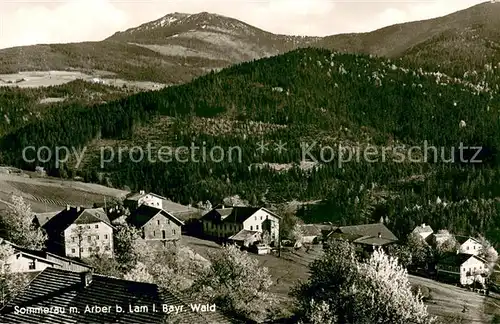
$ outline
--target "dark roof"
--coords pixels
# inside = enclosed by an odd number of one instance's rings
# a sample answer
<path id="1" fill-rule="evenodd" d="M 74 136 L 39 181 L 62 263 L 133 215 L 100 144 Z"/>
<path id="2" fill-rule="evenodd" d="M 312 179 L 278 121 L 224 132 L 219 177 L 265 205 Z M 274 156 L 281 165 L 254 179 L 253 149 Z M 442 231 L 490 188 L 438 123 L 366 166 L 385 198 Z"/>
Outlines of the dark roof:
<path id="1" fill-rule="evenodd" d="M 154 217 L 160 213 L 164 216 L 176 222 L 180 226 L 185 224 L 176 217 L 164 210 L 146 205 L 143 204 L 128 216 L 127 220 L 130 224 L 138 228 L 141 228 L 147 223 Z"/>
<path id="2" fill-rule="evenodd" d="M 0 322 L 5 323 L 35 324 L 48 323 L 159 323 L 165 323 L 165 314 L 161 310 L 161 304 L 183 306 L 183 312 L 180 318 L 181 323 L 231 323 L 220 314 L 216 320 L 211 321 L 200 313 L 192 311 L 188 305 L 168 291 L 161 291 L 157 285 L 153 284 L 130 281 L 98 275 L 93 275 L 90 284 L 85 286 L 82 279 L 83 274 L 52 268 L 47 268 L 31 281 L 28 287 L 5 307 L 0 311 Z M 14 306 L 23 307 L 46 307 L 57 306 L 65 309 L 65 313 L 56 314 L 43 312 L 22 314 L 14 312 Z M 84 312 L 86 305 L 91 306 L 111 306 L 111 313 L 104 313 Z M 128 312 L 129 305 L 142 306 L 149 306 L 149 312 Z M 121 313 L 115 312 L 115 304 L 120 306 L 125 310 Z M 77 307 L 79 312 L 69 312 L 69 307 Z M 157 312 L 152 311 L 152 304 L 156 305 Z"/>
<path id="3" fill-rule="evenodd" d="M 460 236 L 456 235 L 455 238 L 460 245 L 465 243 L 467 240 L 471 239 L 479 243 L 476 239 L 468 236 Z"/>
<path id="4" fill-rule="evenodd" d="M 456 266 L 460 266 L 461 265 L 472 257 L 476 258 L 481 261 L 485 263 L 487 263 L 487 261 L 477 256 L 469 254 L 461 253 L 450 252 L 446 252 L 441 258 L 438 263 L 440 264 Z"/>
<path id="5" fill-rule="evenodd" d="M 374 224 L 369 224 L 349 226 L 345 226 L 339 227 L 334 231 L 346 234 L 352 234 L 362 236 L 367 236 L 378 237 L 379 233 L 382 238 L 383 238 L 395 241 L 399 240 L 384 224 L 380 223 L 372 223 Z"/>
<path id="6" fill-rule="evenodd" d="M 101 208 L 91 209 L 71 207 L 71 208 L 63 210 L 53 217 L 42 226 L 50 236 L 50 233 L 61 233 L 73 223 L 82 224 L 89 224 L 99 222 L 103 222 L 107 224 L 112 227 L 111 223 L 105 211 Z"/>
<path id="7" fill-rule="evenodd" d="M 224 208 L 215 208 L 210 211 L 201 218 L 204 220 L 208 220 L 214 223 L 228 222 L 229 223 L 242 223 L 253 215 L 258 211 L 264 208 L 260 207 L 248 207 L 234 206 L 236 207 Z M 279 218 L 279 216 L 266 209 L 263 209 L 267 212 Z"/>

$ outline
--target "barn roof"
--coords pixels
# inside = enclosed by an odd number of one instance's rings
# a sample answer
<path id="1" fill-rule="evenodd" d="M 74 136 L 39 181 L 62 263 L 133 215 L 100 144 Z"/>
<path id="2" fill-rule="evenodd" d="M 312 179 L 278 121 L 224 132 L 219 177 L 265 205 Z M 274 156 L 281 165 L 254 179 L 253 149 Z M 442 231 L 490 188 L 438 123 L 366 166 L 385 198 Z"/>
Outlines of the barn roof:
<path id="1" fill-rule="evenodd" d="M 184 225 L 184 222 L 180 220 L 176 217 L 170 213 L 162 209 L 157 208 L 146 205 L 142 205 L 130 214 L 127 220 L 130 224 L 138 228 L 142 228 L 146 224 L 154 217 L 160 213 L 167 218 L 168 218 L 178 224 L 179 226 Z"/>
<path id="2" fill-rule="evenodd" d="M 158 286 L 154 284 L 130 281 L 99 275 L 91 275 L 91 280 L 89 284 L 85 284 L 85 273 L 77 273 L 48 267 L 32 280 L 25 290 L 0 311 L 0 322 L 16 324 L 67 323 L 164 323 L 166 318 L 172 316 L 161 311 L 161 304 L 183 306 L 183 312 L 178 323 L 230 323 L 222 314 L 209 314 L 213 319 L 198 312 L 192 311 L 188 305 L 169 291 L 160 290 Z M 57 314 L 44 312 L 29 313 L 23 314 L 15 311 L 15 306 L 21 307 L 51 307 L 55 306 L 64 308 L 66 312 Z M 111 306 L 111 313 L 84 312 L 86 306 Z M 129 305 L 142 306 L 149 306 L 149 312 L 129 312 Z M 116 312 L 115 305 L 121 306 L 124 311 L 120 313 Z M 69 312 L 69 307 L 76 307 L 79 312 Z M 152 304 L 156 305 L 157 312 L 152 311 Z"/>

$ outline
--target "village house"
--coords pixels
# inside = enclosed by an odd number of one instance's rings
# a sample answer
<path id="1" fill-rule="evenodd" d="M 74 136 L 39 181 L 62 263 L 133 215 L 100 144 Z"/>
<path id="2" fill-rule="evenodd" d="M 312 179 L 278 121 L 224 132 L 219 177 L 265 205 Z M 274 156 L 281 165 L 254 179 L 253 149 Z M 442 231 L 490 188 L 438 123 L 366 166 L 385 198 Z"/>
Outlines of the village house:
<path id="1" fill-rule="evenodd" d="M 142 190 L 138 193 L 132 194 L 124 200 L 124 207 L 128 208 L 130 212 L 134 211 L 142 205 L 144 204 L 151 207 L 162 208 L 163 204 L 163 200 L 166 200 L 166 198 L 162 196 L 158 195 L 154 193 L 147 193 Z"/>
<path id="2" fill-rule="evenodd" d="M 325 248 L 328 248 L 328 241 L 333 240 L 345 240 L 350 242 L 357 246 L 359 251 L 368 252 L 368 253 L 373 252 L 376 247 L 385 247 L 398 242 L 398 238 L 382 223 L 374 223 L 372 224 L 368 224 L 349 226 L 344 226 L 333 229 L 327 237 L 327 241 L 325 243 Z"/>
<path id="3" fill-rule="evenodd" d="M 90 271 L 81 273 L 76 273 L 53 268 L 47 268 L 36 276 L 25 289 L 5 306 L 0 312 L 0 323 L 22 324 L 35 323 L 139 323 L 161 324 L 171 322 L 187 324 L 199 323 L 204 324 L 215 323 L 228 324 L 232 322 L 217 311 L 198 312 L 189 307 L 190 303 L 196 304 L 196 301 L 184 301 L 166 289 L 161 289 L 155 284 L 131 281 L 95 274 Z M 177 316 L 170 321 L 170 316 L 175 316 L 175 309 L 182 309 L 182 316 Z M 164 310 L 164 305 L 178 307 L 169 309 L 174 310 L 171 314 Z M 26 305 L 36 311 L 16 311 L 16 309 L 25 309 Z M 44 309 L 49 307 L 52 310 L 45 313 Z"/>
<path id="4" fill-rule="evenodd" d="M 161 208 L 154 207 L 143 204 L 128 216 L 127 222 L 138 229 L 142 231 L 143 238 L 147 241 L 155 241 L 159 242 L 176 241 L 181 238 L 181 227 L 185 223 Z"/>
<path id="5" fill-rule="evenodd" d="M 304 224 L 299 226 L 302 234 L 302 238 L 301 243 L 312 244 L 318 243 L 321 239 L 322 235 L 322 229 L 320 225 L 312 224 Z"/>
<path id="6" fill-rule="evenodd" d="M 113 233 L 114 227 L 111 223 L 106 213 L 103 208 L 89 209 L 81 207 L 71 207 L 68 205 L 66 209 L 49 219 L 46 223 L 40 226 L 46 231 L 48 238 L 47 250 L 56 254 L 63 254 L 69 257 L 86 258 L 98 254 L 113 256 Z"/>
<path id="7" fill-rule="evenodd" d="M 2 271 L 4 267 L 8 267 L 9 271 L 13 273 L 31 273 L 43 271 L 45 269 L 51 267 L 66 270 L 77 272 L 89 271 L 91 267 L 80 262 L 44 251 L 39 251 L 23 248 L 3 239 L 0 238 L 0 244 L 6 244 L 13 248 L 13 254 L 6 259 L 4 264 L 2 264 Z"/>
<path id="8" fill-rule="evenodd" d="M 220 241 L 225 241 L 231 238 L 234 242 L 235 238 L 239 242 L 251 241 L 258 237 L 257 233 L 268 232 L 271 245 L 277 245 L 279 238 L 280 217 L 274 213 L 265 208 L 257 207 L 226 207 L 222 205 L 211 210 L 201 218 L 203 234 L 207 237 Z"/>
<path id="9" fill-rule="evenodd" d="M 458 250 L 460 254 L 461 253 L 472 255 L 477 255 L 481 252 L 482 246 L 482 245 L 477 239 L 465 236 L 455 236 L 455 238 L 460 245 Z"/>
<path id="10" fill-rule="evenodd" d="M 426 225 L 424 222 L 422 225 L 415 227 L 415 229 L 411 232 L 414 234 L 415 234 L 419 235 L 422 239 L 427 240 L 434 232 L 430 225 Z"/>
<path id="11" fill-rule="evenodd" d="M 463 286 L 471 285 L 475 282 L 484 284 L 488 274 L 488 265 L 487 261 L 475 255 L 460 253 L 455 253 L 451 252 L 446 254 L 438 263 L 436 267 L 438 278 L 445 281 L 459 283 Z"/>
<path id="12" fill-rule="evenodd" d="M 124 200 L 124 207 L 128 208 L 131 213 L 133 212 L 142 205 L 146 205 L 148 206 L 162 209 L 186 223 L 195 220 L 199 219 L 201 216 L 201 210 L 198 209 L 191 206 L 186 206 L 172 201 L 162 196 L 158 195 L 154 193 L 146 193 L 145 191 L 141 191 L 138 193 L 132 194 Z"/>

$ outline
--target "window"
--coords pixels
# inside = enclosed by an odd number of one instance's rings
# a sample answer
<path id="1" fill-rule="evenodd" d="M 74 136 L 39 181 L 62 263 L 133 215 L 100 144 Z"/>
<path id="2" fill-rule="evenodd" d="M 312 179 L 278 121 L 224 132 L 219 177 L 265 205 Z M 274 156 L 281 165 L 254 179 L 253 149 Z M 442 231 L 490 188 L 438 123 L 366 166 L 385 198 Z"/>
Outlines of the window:
<path id="1" fill-rule="evenodd" d="M 250 230 L 253 230 L 253 226 L 250 226 Z"/>
<path id="2" fill-rule="evenodd" d="M 89 247 L 88 250 L 88 252 L 92 252 L 92 247 Z"/>
<path id="3" fill-rule="evenodd" d="M 73 236 L 72 238 L 72 242 L 75 243 L 76 238 Z"/>
<path id="4" fill-rule="evenodd" d="M 72 255 L 73 254 L 76 252 L 74 248 L 72 248 L 71 251 Z"/>
<path id="5" fill-rule="evenodd" d="M 469 246 L 467 246 L 467 250 L 469 250 Z"/>
<path id="6" fill-rule="evenodd" d="M 81 252 L 83 252 L 83 248 L 81 246 L 80 251 Z"/>
<path id="7" fill-rule="evenodd" d="M 162 238 L 165 239 L 166 239 L 166 231 L 164 230 L 162 230 Z"/>
<path id="8" fill-rule="evenodd" d="M 173 235 L 177 234 L 176 233 L 175 229 L 173 229 Z"/>
<path id="9" fill-rule="evenodd" d="M 100 237 L 99 236 L 98 234 L 96 237 L 96 238 L 98 241 Z"/>
<path id="10" fill-rule="evenodd" d="M 87 236 L 88 243 L 89 242 L 91 242 L 91 236 Z"/>
<path id="11" fill-rule="evenodd" d="M 260 219 L 261 221 L 263 218 L 261 214 Z"/>
<path id="12" fill-rule="evenodd" d="M 254 216 L 254 219 L 257 220 L 257 216 Z"/>
<path id="13" fill-rule="evenodd" d="M 96 252 L 99 252 L 100 248 L 98 245 L 95 249 Z"/>
<path id="14" fill-rule="evenodd" d="M 170 221 L 171 220 L 167 219 L 167 224 L 170 225 Z"/>
<path id="15" fill-rule="evenodd" d="M 108 239 L 108 235 L 106 233 L 104 237 L 106 239 Z"/>
<path id="16" fill-rule="evenodd" d="M 29 265 L 29 269 L 32 270 L 36 269 L 35 268 L 35 261 L 30 261 Z"/>
<path id="17" fill-rule="evenodd" d="M 154 230 L 153 232 L 153 236 L 156 236 L 156 234 Z"/>
<path id="18" fill-rule="evenodd" d="M 259 225 L 256 225 L 256 230 L 259 230 Z"/>
<path id="19" fill-rule="evenodd" d="M 95 226 L 96 229 L 100 227 L 99 226 L 97 223 Z"/>
<path id="20" fill-rule="evenodd" d="M 90 225 L 87 225 L 87 229 L 90 229 Z"/>
<path id="21" fill-rule="evenodd" d="M 157 225 L 160 225 L 160 220 L 157 220 Z"/>
<path id="22" fill-rule="evenodd" d="M 109 251 L 110 250 L 110 246 L 107 246 L 106 245 L 105 250 Z"/>

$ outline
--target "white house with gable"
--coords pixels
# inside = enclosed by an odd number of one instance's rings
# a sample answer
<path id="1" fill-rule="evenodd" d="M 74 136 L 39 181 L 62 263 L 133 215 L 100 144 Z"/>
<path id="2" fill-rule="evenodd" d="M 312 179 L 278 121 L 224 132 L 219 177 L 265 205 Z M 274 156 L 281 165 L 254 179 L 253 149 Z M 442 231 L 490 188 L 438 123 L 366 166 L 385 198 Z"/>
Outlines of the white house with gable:
<path id="1" fill-rule="evenodd" d="M 438 277 L 444 278 L 445 276 L 455 282 L 459 282 L 462 286 L 471 285 L 475 283 L 484 284 L 489 273 L 487 261 L 475 255 L 460 253 L 456 253 L 450 252 L 437 263 L 437 271 Z"/>
<path id="2" fill-rule="evenodd" d="M 460 245 L 459 249 L 459 253 L 462 253 L 472 255 L 477 255 L 481 252 L 482 246 L 482 245 L 477 239 L 469 237 L 463 236 L 455 236 L 455 237 L 457 241 Z"/>
<path id="3" fill-rule="evenodd" d="M 201 218 L 203 232 L 206 236 L 222 240 L 229 239 L 243 230 L 247 233 L 259 232 L 260 233 L 267 231 L 270 236 L 271 242 L 277 244 L 279 239 L 279 229 L 280 217 L 274 213 L 265 208 L 257 207 L 242 207 L 238 206 L 232 207 L 218 206 L 210 211 Z"/>

